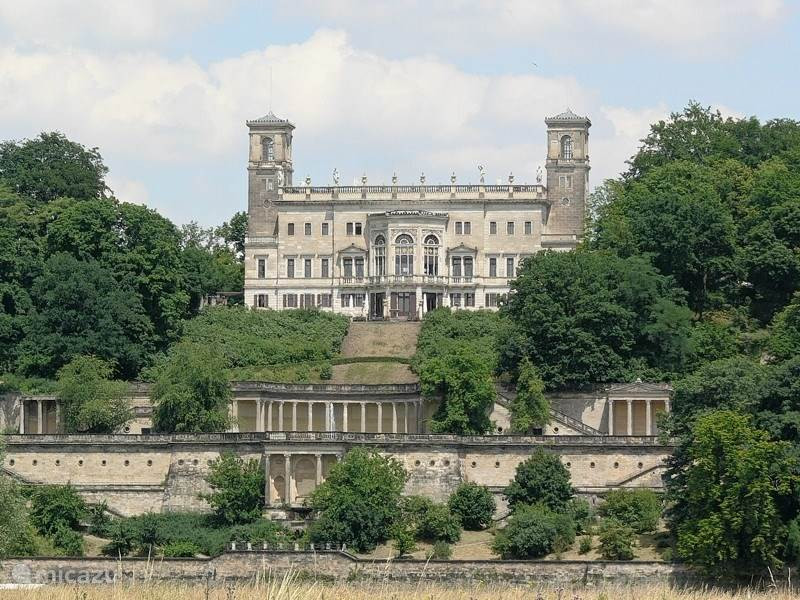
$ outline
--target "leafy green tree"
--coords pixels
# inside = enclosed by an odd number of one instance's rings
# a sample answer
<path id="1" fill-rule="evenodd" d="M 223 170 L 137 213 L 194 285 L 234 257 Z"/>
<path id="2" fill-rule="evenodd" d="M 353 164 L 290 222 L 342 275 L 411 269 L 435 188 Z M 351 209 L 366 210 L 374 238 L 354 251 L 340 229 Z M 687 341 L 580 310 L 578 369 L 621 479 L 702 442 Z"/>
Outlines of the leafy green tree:
<path id="1" fill-rule="evenodd" d="M 224 222 L 215 232 L 224 242 L 228 248 L 232 251 L 235 257 L 239 262 L 243 262 L 244 258 L 244 244 L 248 229 L 248 214 L 245 212 L 236 212 L 229 221 Z"/>
<path id="2" fill-rule="evenodd" d="M 537 448 L 530 457 L 517 466 L 514 479 L 504 490 L 510 509 L 522 504 L 531 505 L 540 503 L 555 511 L 564 511 L 574 495 L 570 474 L 557 455 Z"/>
<path id="3" fill-rule="evenodd" d="M 526 259 L 512 285 L 512 292 L 502 311 L 507 317 L 509 325 L 501 340 L 501 365 L 504 371 L 515 373 L 526 356 L 537 368 L 548 389 L 580 388 L 592 383 L 627 380 L 682 370 L 687 350 L 690 314 L 683 303 L 681 291 L 674 287 L 672 280 L 660 275 L 645 259 L 638 257 L 624 258 L 598 253 L 579 251 L 575 252 L 542 252 Z"/>
<path id="4" fill-rule="evenodd" d="M 65 528 L 69 530 L 77 530 L 81 522 L 87 515 L 87 508 L 84 501 L 72 485 L 43 485 L 34 488 L 30 496 L 30 514 L 31 522 L 42 535 L 54 535 L 59 528 Z"/>
<path id="5" fill-rule="evenodd" d="M 599 508 L 600 515 L 613 519 L 632 528 L 634 532 L 642 534 L 656 531 L 661 514 L 662 508 L 659 496 L 650 489 L 620 489 L 608 492 Z"/>
<path id="6" fill-rule="evenodd" d="M 449 355 L 431 359 L 424 364 L 420 377 L 423 395 L 430 399 L 441 398 L 441 403 L 432 420 L 431 429 L 437 433 L 450 433 L 462 435 L 480 435 L 486 433 L 491 427 L 489 413 L 496 397 L 491 369 L 488 364 L 465 347 L 456 347 Z"/>
<path id="7" fill-rule="evenodd" d="M 156 431 L 175 432 L 212 432 L 227 430 L 230 421 L 228 407 L 231 394 L 230 385 L 225 373 L 225 359 L 215 347 L 194 343 L 182 342 L 173 347 L 165 363 L 156 370 L 156 379 L 152 389 L 153 410 L 153 424 Z"/>
<path id="8" fill-rule="evenodd" d="M 0 523 L 0 559 L 12 556 L 26 556 L 35 554 L 37 547 L 34 530 L 29 519 L 26 501 L 22 491 L 15 481 L 5 474 L 0 472 Z M 4 451 L 0 441 L 0 469 L 2 469 L 4 458 Z"/>
<path id="9" fill-rule="evenodd" d="M 80 144 L 68 140 L 63 134 L 56 132 L 40 133 L 37 138 L 25 140 L 19 142 L 7 141 L 0 144 L 0 178 L 4 179 L 15 191 L 40 203 L 49 202 L 59 197 L 70 197 L 83 200 L 104 197 L 108 189 L 104 179 L 108 169 L 104 164 L 97 148 L 88 149 Z"/>
<path id="10" fill-rule="evenodd" d="M 133 416 L 131 408 L 125 398 L 129 386 L 124 382 L 111 380 L 113 369 L 109 363 L 94 356 L 77 356 L 69 363 L 60 369 L 58 373 L 57 394 L 62 406 L 62 417 L 67 433 L 113 433 L 130 420 Z"/>
<path id="11" fill-rule="evenodd" d="M 607 560 L 630 560 L 634 558 L 634 529 L 623 523 L 615 519 L 605 519 L 600 527 L 599 534 L 599 545 L 598 550 L 601 556 Z"/>
<path id="12" fill-rule="evenodd" d="M 772 439 L 790 442 L 793 446 L 797 455 L 800 456 L 800 355 L 768 368 L 765 385 L 760 391 L 758 398 L 758 404 L 755 422 L 757 426 L 768 431 Z M 800 509 L 799 505 L 795 504 L 795 509 Z"/>
<path id="13" fill-rule="evenodd" d="M 204 479 L 212 487 L 212 493 L 200 496 L 211 505 L 219 522 L 232 525 L 252 522 L 260 517 L 264 506 L 265 478 L 263 470 L 256 459 L 245 460 L 227 452 L 211 463 L 210 473 Z"/>
<path id="14" fill-rule="evenodd" d="M 461 528 L 459 516 L 452 513 L 447 505 L 437 504 L 432 504 L 422 515 L 416 529 L 416 535 L 418 539 L 429 541 L 434 541 L 441 540 L 450 543 L 455 543 L 460 539 L 461 533 Z"/>
<path id="15" fill-rule="evenodd" d="M 406 524 L 397 521 L 391 528 L 391 538 L 393 543 L 393 547 L 396 553 L 396 557 L 399 558 L 406 556 L 412 553 L 416 550 L 416 546 L 413 529 Z"/>
<path id="16" fill-rule="evenodd" d="M 785 360 L 800 355 L 800 293 L 796 293 L 790 303 L 773 319 L 768 347 L 770 353 L 778 360 Z"/>
<path id="17" fill-rule="evenodd" d="M 129 555 L 135 547 L 135 530 L 129 521 L 123 519 L 116 519 L 110 524 L 108 536 L 110 541 L 102 547 L 101 551 L 103 555 L 114 557 L 121 557 Z"/>
<path id="18" fill-rule="evenodd" d="M 95 261 L 80 261 L 65 253 L 57 253 L 44 264 L 44 271 L 33 284 L 32 295 L 35 300 L 35 308 L 29 318 L 25 338 L 20 345 L 19 365 L 25 374 L 52 376 L 75 356 L 92 354 L 116 364 L 118 376 L 133 378 L 147 361 L 152 350 L 152 327 L 135 292 L 116 281 L 112 273 Z"/>
<path id="19" fill-rule="evenodd" d="M 407 477 L 402 465 L 395 459 L 359 448 L 348 451 L 343 460 L 332 467 L 329 477 L 311 494 L 310 505 L 320 516 L 308 531 L 312 542 L 344 543 L 359 552 L 368 552 L 390 537 L 392 527 L 400 513 L 400 497 Z"/>
<path id="20" fill-rule="evenodd" d="M 779 565 L 781 552 L 786 540 L 786 528 L 778 507 L 796 494 L 798 489 L 797 460 L 790 455 L 788 443 L 769 441 L 767 432 L 753 428 L 750 417 L 731 411 L 716 411 L 697 418 L 685 443 L 682 464 L 673 464 L 666 480 L 668 494 L 670 527 L 677 540 L 677 552 L 684 560 L 709 572 L 748 574 Z"/>
<path id="21" fill-rule="evenodd" d="M 510 517 L 506 526 L 496 534 L 491 550 L 505 559 L 522 559 L 541 558 L 553 552 L 563 552 L 575 541 L 575 526 L 569 515 L 556 512 L 542 504 L 519 506 Z"/>
<path id="22" fill-rule="evenodd" d="M 517 393 L 510 405 L 511 426 L 514 431 L 525 433 L 530 433 L 533 429 L 544 427 L 550 420 L 550 404 L 544 393 L 544 384 L 536 369 L 526 356 L 520 362 L 516 388 Z"/>
<path id="23" fill-rule="evenodd" d="M 487 487 L 473 482 L 462 482 L 449 497 L 448 504 L 450 511 L 460 519 L 461 526 L 465 529 L 475 531 L 485 529 L 491 524 L 496 508 L 496 503 L 494 497 Z"/>

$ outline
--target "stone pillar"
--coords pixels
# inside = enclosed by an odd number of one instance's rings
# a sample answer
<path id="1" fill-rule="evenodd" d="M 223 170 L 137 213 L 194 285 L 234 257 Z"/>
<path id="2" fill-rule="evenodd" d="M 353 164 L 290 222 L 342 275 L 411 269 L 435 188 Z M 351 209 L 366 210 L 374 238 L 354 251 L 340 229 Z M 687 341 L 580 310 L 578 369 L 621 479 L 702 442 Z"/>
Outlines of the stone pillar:
<path id="1" fill-rule="evenodd" d="M 421 434 L 425 432 L 423 430 L 424 428 L 424 406 L 422 401 L 418 401 L 416 404 L 417 422 L 417 433 Z"/>
<path id="2" fill-rule="evenodd" d="M 313 431 L 313 402 L 309 401 L 307 404 L 308 426 L 307 428 L 309 432 Z"/>
<path id="3" fill-rule="evenodd" d="M 398 419 L 397 416 L 397 404 L 396 402 L 392 402 L 392 433 L 396 434 L 397 432 Z"/>
<path id="4" fill-rule="evenodd" d="M 22 398 L 20 401 L 20 421 L 19 430 L 20 434 L 26 434 L 25 428 L 26 410 L 26 406 L 27 402 Z"/>
<path id="5" fill-rule="evenodd" d="M 651 403 L 651 399 L 646 399 L 646 435 L 652 435 L 652 422 Z"/>
<path id="6" fill-rule="evenodd" d="M 408 401 L 403 403 L 404 407 L 404 427 L 403 431 L 406 435 L 407 434 L 409 433 L 408 428 L 408 417 L 409 405 Z"/>
<path id="7" fill-rule="evenodd" d="M 260 399 L 256 399 L 255 403 L 256 409 L 256 414 L 255 431 L 259 432 L 263 431 L 262 425 L 263 423 L 262 415 L 263 407 L 263 401 Z"/>
<path id="8" fill-rule="evenodd" d="M 333 404 L 330 402 L 325 402 L 326 426 L 326 431 L 330 432 L 334 430 L 334 425 Z"/>
<path id="9" fill-rule="evenodd" d="M 64 429 L 61 422 L 61 406 L 60 401 L 56 400 L 55 404 L 56 416 L 56 433 L 62 433 Z"/>
<path id="10" fill-rule="evenodd" d="M 280 400 L 278 406 L 278 422 L 279 420 L 277 431 L 284 431 L 284 400 Z"/>
<path id="11" fill-rule="evenodd" d="M 239 432 L 238 415 L 238 400 L 234 399 L 231 402 L 231 408 L 232 430 L 234 432 Z"/>
<path id="12" fill-rule="evenodd" d="M 37 400 L 37 405 L 38 423 L 37 425 L 38 429 L 37 434 L 44 434 L 44 424 L 43 417 L 44 419 L 43 400 Z"/>
<path id="13" fill-rule="evenodd" d="M 361 433 L 366 433 L 366 402 L 360 402 L 360 409 L 361 429 Z"/>
<path id="14" fill-rule="evenodd" d="M 341 430 L 346 433 L 347 431 L 348 433 L 348 402 L 344 402 L 342 406 L 343 406 L 343 415 L 342 419 L 343 421 Z"/>
<path id="15" fill-rule="evenodd" d="M 272 413 L 273 402 L 269 400 L 267 410 L 267 418 L 266 431 L 272 432 L 273 411 Z"/>
<path id="16" fill-rule="evenodd" d="M 630 398 L 627 401 L 627 435 L 629 436 L 633 435 L 633 423 L 632 412 L 633 402 Z"/>
<path id="17" fill-rule="evenodd" d="M 665 398 L 664 403 L 664 410 L 667 415 L 670 411 L 670 400 L 669 398 Z"/>
<path id="18" fill-rule="evenodd" d="M 297 430 L 297 402 L 292 402 L 292 431 L 296 432 Z"/>
<path id="19" fill-rule="evenodd" d="M 322 481 L 322 455 L 318 453 L 315 454 L 316 462 L 316 486 L 321 485 Z"/>
<path id="20" fill-rule="evenodd" d="M 270 457 L 270 453 L 265 453 L 264 461 L 265 465 L 265 506 L 270 507 L 272 502 L 271 493 L 272 489 L 271 480 Z"/>
<path id="21" fill-rule="evenodd" d="M 608 400 L 608 436 L 614 436 L 614 400 L 610 398 Z"/>
<path id="22" fill-rule="evenodd" d="M 292 487 L 291 482 L 292 478 L 291 467 L 291 453 L 284 453 L 285 479 L 285 492 L 284 492 L 286 504 L 291 506 L 292 502 L 292 497 L 291 493 Z"/>
<path id="23" fill-rule="evenodd" d="M 383 414 L 382 407 L 382 403 L 378 402 L 377 405 L 377 419 L 378 417 L 377 431 L 378 433 L 382 433 L 382 420 Z"/>

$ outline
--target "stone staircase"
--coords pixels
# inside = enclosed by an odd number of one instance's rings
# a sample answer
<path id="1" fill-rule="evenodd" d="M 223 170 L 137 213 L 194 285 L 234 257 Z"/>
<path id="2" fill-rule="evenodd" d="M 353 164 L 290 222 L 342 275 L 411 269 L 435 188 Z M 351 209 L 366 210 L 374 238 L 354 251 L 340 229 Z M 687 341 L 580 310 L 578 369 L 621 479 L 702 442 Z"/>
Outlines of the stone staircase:
<path id="1" fill-rule="evenodd" d="M 557 421 L 585 435 L 596 436 L 603 436 L 605 433 L 561 412 L 556 410 L 551 407 L 550 412 L 552 420 Z"/>

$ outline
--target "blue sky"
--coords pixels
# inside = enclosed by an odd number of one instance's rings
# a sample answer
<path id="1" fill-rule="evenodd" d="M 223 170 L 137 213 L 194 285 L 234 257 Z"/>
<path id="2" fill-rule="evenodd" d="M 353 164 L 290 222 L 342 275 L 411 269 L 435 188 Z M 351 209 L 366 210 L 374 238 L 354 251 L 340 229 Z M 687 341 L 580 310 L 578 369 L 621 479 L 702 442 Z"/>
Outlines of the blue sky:
<path id="1" fill-rule="evenodd" d="M 797 64 L 800 54 L 800 7 L 792 0 L 560 0 L 410 0 L 268 1 L 154 0 L 29 0 L 0 3 L 0 123 L 3 139 L 35 136 L 39 131 L 56 129 L 89 146 L 98 146 L 110 168 L 109 181 L 118 199 L 150 205 L 179 224 L 194 220 L 206 225 L 218 224 L 246 206 L 246 119 L 263 115 L 268 109 L 295 122 L 294 161 L 296 181 L 309 175 L 314 183 L 327 184 L 335 167 L 346 184 L 366 173 L 372 183 L 388 182 L 395 171 L 402 183 L 416 182 L 423 170 L 429 182 L 445 182 L 453 170 L 461 182 L 477 181 L 477 164 L 486 164 L 488 180 L 505 179 L 512 170 L 518 182 L 532 181 L 544 155 L 544 117 L 569 107 L 592 118 L 590 149 L 593 184 L 619 173 L 652 122 L 694 100 L 719 108 L 726 115 L 799 118 Z"/>

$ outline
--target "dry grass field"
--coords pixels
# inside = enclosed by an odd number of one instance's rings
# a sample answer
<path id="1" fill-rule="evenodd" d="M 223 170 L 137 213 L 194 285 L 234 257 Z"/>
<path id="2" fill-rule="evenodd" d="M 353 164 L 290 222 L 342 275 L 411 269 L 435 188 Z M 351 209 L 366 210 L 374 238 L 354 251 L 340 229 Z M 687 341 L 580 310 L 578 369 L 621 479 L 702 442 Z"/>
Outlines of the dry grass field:
<path id="1" fill-rule="evenodd" d="M 796 592 L 775 590 L 755 591 L 746 589 L 725 591 L 711 588 L 697 589 L 675 589 L 665 585 L 656 586 L 634 585 L 629 586 L 603 585 L 595 587 L 581 587 L 479 585 L 470 587 L 450 586 L 442 584 L 349 583 L 336 585 L 328 584 L 298 583 L 288 577 L 278 581 L 234 585 L 216 584 L 207 587 L 203 584 L 169 584 L 145 583 L 110 585 L 55 586 L 32 589 L 3 590 L 0 595 L 5 600 L 233 600 L 498 600 L 762 600 L 789 600 L 797 597 Z"/>

